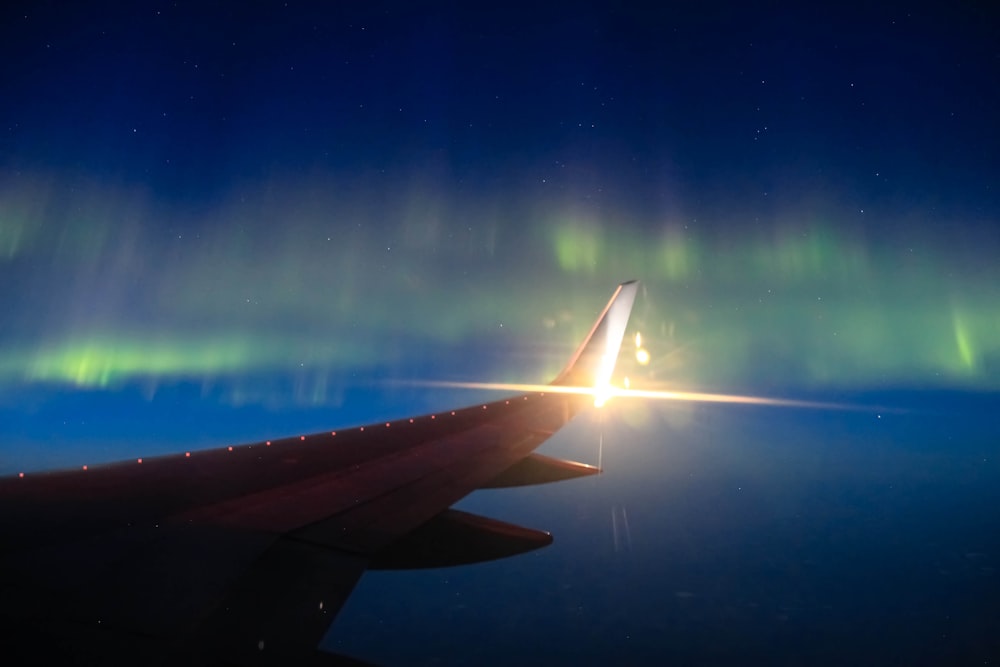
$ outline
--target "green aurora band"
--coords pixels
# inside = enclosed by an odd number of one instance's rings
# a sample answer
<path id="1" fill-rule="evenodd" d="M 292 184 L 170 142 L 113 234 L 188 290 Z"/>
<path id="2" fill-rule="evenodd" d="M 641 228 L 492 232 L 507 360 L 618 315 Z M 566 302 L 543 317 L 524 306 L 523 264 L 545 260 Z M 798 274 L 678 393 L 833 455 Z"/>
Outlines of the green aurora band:
<path id="1" fill-rule="evenodd" d="M 314 387 L 295 400 L 322 404 L 340 377 L 367 372 L 389 378 L 412 356 L 485 339 L 532 349 L 515 363 L 484 367 L 494 376 L 466 380 L 539 382 L 555 372 L 614 284 L 632 277 L 647 286 L 634 320 L 654 358 L 646 374 L 655 382 L 723 390 L 741 388 L 868 389 L 888 386 L 1000 390 L 1000 291 L 999 244 L 989 225 L 947 227 L 965 231 L 911 234 L 899 223 L 877 239 L 808 214 L 789 214 L 727 234 L 699 221 L 637 219 L 625 211 L 600 213 L 556 202 L 491 202 L 429 194 L 433 189 L 413 187 L 386 198 L 359 195 L 351 186 L 276 186 L 236 195 L 221 203 L 165 206 L 146 191 L 88 183 L 69 188 L 50 180 L 21 177 L 0 192 L 0 276 L 6 285 L 0 303 L 7 314 L 0 336 L 0 394 L 12 394 L 24 386 L 52 384 L 112 390 L 125 385 L 194 380 L 221 383 L 246 400 L 267 400 L 261 391 L 247 399 L 246 385 L 264 375 L 307 376 Z M 483 371 L 459 359 L 441 375 Z"/>

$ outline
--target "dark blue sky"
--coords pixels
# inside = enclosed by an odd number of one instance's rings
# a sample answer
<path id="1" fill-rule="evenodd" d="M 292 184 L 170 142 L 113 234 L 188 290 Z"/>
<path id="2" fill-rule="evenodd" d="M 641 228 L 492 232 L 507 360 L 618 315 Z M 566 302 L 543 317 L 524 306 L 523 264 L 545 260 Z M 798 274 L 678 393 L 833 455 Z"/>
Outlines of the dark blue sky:
<path id="1" fill-rule="evenodd" d="M 837 214 L 867 207 L 875 215 L 935 206 L 939 213 L 988 218 L 996 212 L 998 35 L 996 14 L 968 4 L 956 7 L 896 6 L 815 8 L 778 3 L 639 8 L 583 3 L 488 9 L 433 3 L 430 8 L 385 3 L 334 9 L 322 3 L 269 2 L 213 5 L 182 3 L 30 4 L 4 9 L 3 162 L 7 168 L 82 171 L 149 187 L 165 198 L 204 197 L 278 177 L 294 178 L 323 173 L 391 186 L 414 170 L 428 169 L 433 186 L 481 196 L 507 190 L 520 199 L 586 189 L 597 202 L 651 215 L 671 206 L 689 216 L 714 217 L 737 206 L 757 216 L 799 202 L 798 190 L 824 194 Z"/>

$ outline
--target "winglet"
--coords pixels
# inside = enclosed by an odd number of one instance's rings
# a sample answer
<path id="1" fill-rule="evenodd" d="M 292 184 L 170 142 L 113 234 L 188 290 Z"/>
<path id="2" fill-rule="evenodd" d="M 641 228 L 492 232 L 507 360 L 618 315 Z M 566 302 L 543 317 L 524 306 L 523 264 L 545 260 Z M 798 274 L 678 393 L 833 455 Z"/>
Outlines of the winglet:
<path id="1" fill-rule="evenodd" d="M 563 371 L 552 381 L 552 385 L 577 386 L 595 387 L 595 403 L 600 406 L 606 397 L 601 394 L 608 386 L 618 355 L 623 337 L 639 285 L 638 281 L 633 280 L 620 284 L 587 336 L 576 351 Z"/>

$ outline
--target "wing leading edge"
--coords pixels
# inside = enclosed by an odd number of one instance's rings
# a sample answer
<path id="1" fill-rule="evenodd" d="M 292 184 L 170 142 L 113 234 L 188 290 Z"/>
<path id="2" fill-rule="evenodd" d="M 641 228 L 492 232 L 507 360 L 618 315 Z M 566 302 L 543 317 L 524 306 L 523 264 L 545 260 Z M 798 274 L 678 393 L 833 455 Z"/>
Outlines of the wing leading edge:
<path id="1" fill-rule="evenodd" d="M 125 649 L 125 658 L 167 663 L 282 664 L 325 660 L 317 645 L 365 568 L 432 567 L 485 560 L 522 552 L 550 543 L 548 534 L 447 509 L 474 489 L 546 482 L 595 473 L 596 468 L 532 454 L 535 449 L 595 399 L 591 395 L 555 392 L 534 392 L 451 411 L 354 428 L 148 460 L 0 480 L 0 581 L 6 594 L 0 604 L 0 620 L 17 635 L 9 639 L 42 662 L 61 649 L 81 665 L 90 649 L 93 662 L 107 664 L 113 651 Z M 599 388 L 609 380 L 639 284 L 633 281 L 620 285 L 587 336 L 553 384 Z"/>

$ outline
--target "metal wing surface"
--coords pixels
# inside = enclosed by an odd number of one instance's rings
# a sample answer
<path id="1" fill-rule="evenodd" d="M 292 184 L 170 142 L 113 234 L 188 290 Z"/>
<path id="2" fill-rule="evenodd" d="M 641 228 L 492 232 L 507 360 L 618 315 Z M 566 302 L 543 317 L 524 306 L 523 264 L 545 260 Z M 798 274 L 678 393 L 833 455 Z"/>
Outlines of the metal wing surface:
<path id="1" fill-rule="evenodd" d="M 549 534 L 449 509 L 452 504 L 476 489 L 553 481 L 597 472 L 593 467 L 532 454 L 535 449 L 595 399 L 590 395 L 560 391 L 563 385 L 595 386 L 606 381 L 617 355 L 638 286 L 634 281 L 620 285 L 588 335 L 551 388 L 465 408 L 347 429 L 73 470 L 0 478 L 0 630 L 5 664 L 49 664 L 60 657 L 76 664 L 328 664 L 336 658 L 315 649 L 365 568 L 433 567 L 474 562 L 523 552 L 550 543 Z"/>

